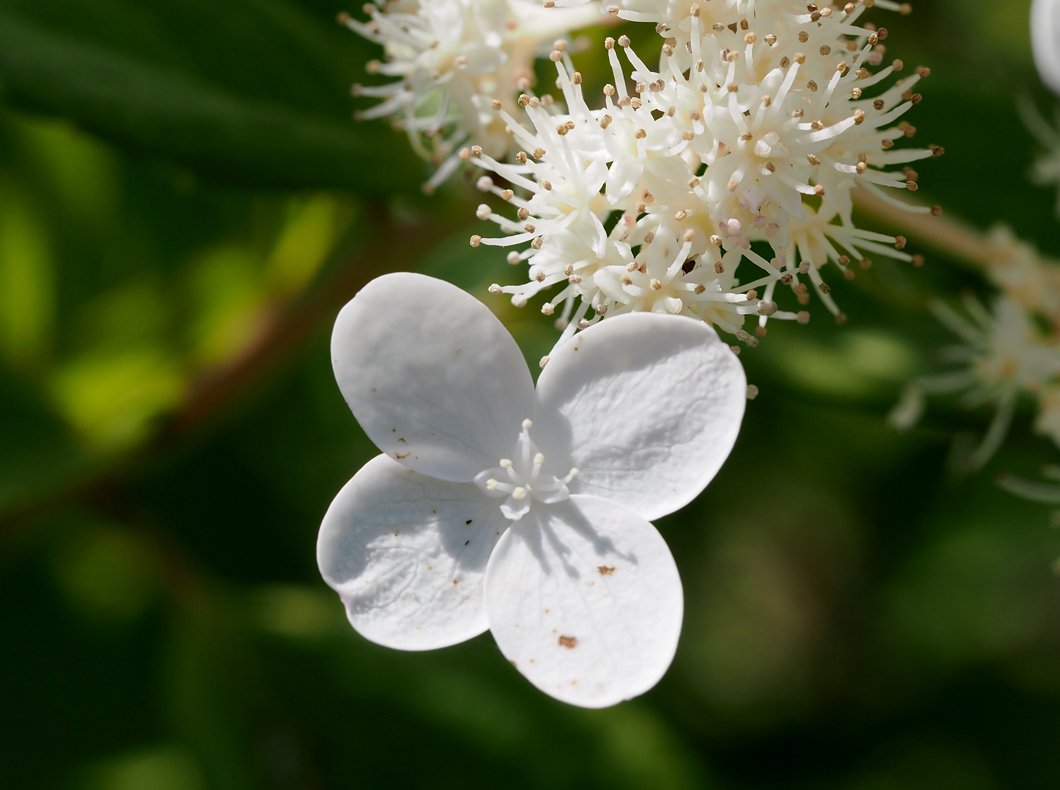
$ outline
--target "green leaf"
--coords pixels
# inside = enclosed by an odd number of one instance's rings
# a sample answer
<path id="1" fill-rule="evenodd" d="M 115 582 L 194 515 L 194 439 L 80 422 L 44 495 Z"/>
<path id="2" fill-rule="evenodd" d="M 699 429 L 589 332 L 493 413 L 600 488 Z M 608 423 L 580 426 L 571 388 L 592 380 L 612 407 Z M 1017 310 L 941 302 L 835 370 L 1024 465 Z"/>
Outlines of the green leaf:
<path id="1" fill-rule="evenodd" d="M 117 0 L 86 4 L 70 0 L 39 0 L 33 3 L 13 1 L 0 8 L 0 87 L 7 102 L 18 108 L 59 116 L 118 144 L 180 162 L 207 175 L 259 185 L 352 187 L 377 195 L 416 188 L 426 175 L 392 132 L 380 124 L 355 125 L 349 118 L 349 99 L 345 88 L 361 58 L 355 36 L 332 29 L 328 18 L 314 18 L 285 0 L 235 0 L 229 3 L 163 0 L 146 5 Z"/>
<path id="2" fill-rule="evenodd" d="M 0 521 L 4 517 L 6 508 L 19 505 L 24 499 L 32 499 L 38 492 L 83 474 L 91 467 L 91 459 L 77 443 L 70 429 L 52 410 L 41 392 L 0 363 L 0 472 Z"/>

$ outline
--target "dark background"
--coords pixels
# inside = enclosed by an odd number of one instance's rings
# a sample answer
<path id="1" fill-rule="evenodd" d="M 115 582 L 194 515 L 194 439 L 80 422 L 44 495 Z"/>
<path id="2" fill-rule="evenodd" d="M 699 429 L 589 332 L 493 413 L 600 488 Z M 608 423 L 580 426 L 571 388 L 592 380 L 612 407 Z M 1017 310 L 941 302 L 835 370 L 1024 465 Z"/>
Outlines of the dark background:
<path id="1" fill-rule="evenodd" d="M 980 474 L 966 475 L 953 460 L 983 432 L 991 414 L 933 400 L 919 427 L 903 435 L 888 429 L 885 418 L 909 377 L 938 370 L 937 350 L 951 339 L 929 314 L 929 302 L 988 290 L 973 268 L 934 252 L 923 269 L 884 264 L 833 291 L 851 321 L 837 328 L 820 305 L 809 327 L 774 324 L 761 348 L 743 353 L 749 376 L 761 389 L 727 466 L 695 504 L 659 523 L 685 579 L 687 616 L 675 665 L 656 689 L 637 700 L 603 712 L 573 709 L 540 695 L 504 661 L 488 636 L 433 654 L 394 653 L 358 638 L 314 567 L 316 527 L 334 492 L 373 454 L 332 381 L 327 342 L 335 312 L 367 279 L 389 270 L 423 270 L 467 287 L 497 310 L 535 361 L 557 336 L 533 308 L 517 312 L 484 287 L 509 275 L 497 251 L 468 249 L 478 195 L 461 182 L 428 201 L 416 189 L 429 173 L 384 123 L 354 125 L 348 86 L 377 52 L 334 23 L 335 0 L 5 0 L 0 12 L 0 784 L 15 788 L 338 788 L 392 785 L 444 787 L 970 788 L 1040 788 L 1060 785 L 1060 582 L 1051 570 L 1060 548 L 1048 508 L 1016 499 L 994 485 L 1001 471 L 1035 478 L 1057 449 L 1032 435 L 1029 403 L 999 455 Z M 1021 96 L 1052 112 L 1030 62 L 1026 1 L 922 0 L 908 18 L 876 10 L 871 18 L 890 29 L 889 54 L 933 68 L 909 120 L 948 153 L 919 167 L 923 197 L 984 231 L 1001 221 L 1051 254 L 1060 254 L 1053 193 L 1025 179 L 1035 146 L 1015 111 Z M 577 60 L 591 80 L 594 55 Z"/>

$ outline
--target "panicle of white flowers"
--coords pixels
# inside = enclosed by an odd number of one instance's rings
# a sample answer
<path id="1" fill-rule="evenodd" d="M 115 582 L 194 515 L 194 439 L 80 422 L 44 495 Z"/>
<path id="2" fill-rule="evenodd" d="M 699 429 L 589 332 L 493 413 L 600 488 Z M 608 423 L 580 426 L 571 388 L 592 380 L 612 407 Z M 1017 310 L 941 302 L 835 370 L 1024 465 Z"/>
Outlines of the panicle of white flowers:
<path id="1" fill-rule="evenodd" d="M 917 418 L 923 394 L 959 394 L 968 407 L 990 406 L 996 411 L 989 427 L 968 461 L 974 468 L 983 465 L 996 452 L 1006 434 L 1020 398 L 1033 398 L 1038 409 L 1034 429 L 1060 446 L 1060 263 L 1042 258 L 1033 247 L 1017 239 L 1007 228 L 996 228 L 990 235 L 990 263 L 985 272 L 998 293 L 988 309 L 974 297 L 966 297 L 963 312 L 941 303 L 934 306 L 937 317 L 962 342 L 945 350 L 944 358 L 955 366 L 952 371 L 919 379 L 908 389 L 903 402 L 891 417 L 903 428 Z"/>
<path id="2" fill-rule="evenodd" d="M 754 338 L 743 329 L 746 315 L 756 315 L 760 332 L 769 317 L 807 320 L 803 310 L 813 290 L 836 317 L 843 318 L 820 269 L 831 261 L 848 278 L 873 255 L 917 263 L 904 249 L 905 239 L 856 226 L 851 194 L 856 186 L 909 209 L 889 193 L 895 189 L 916 190 L 918 177 L 910 163 L 941 154 L 941 147 L 903 148 L 894 144 L 916 132 L 902 117 L 921 97 L 912 89 L 929 71 L 919 68 L 904 79 L 891 79 L 905 68 L 899 60 L 884 63 L 886 31 L 860 21 L 870 2 L 853 2 L 837 7 L 784 0 L 717 0 L 707 3 L 627 2 L 605 9 L 627 20 L 653 23 L 663 38 L 657 67 L 651 67 L 637 54 L 626 36 L 604 42 L 614 81 L 603 88 L 602 106 L 590 107 L 582 91 L 582 80 L 562 42 L 551 53 L 562 101 L 523 93 L 518 114 L 499 101 L 492 106 L 521 149 L 512 162 L 501 161 L 484 146 L 470 147 L 463 156 L 496 176 L 480 179 L 480 187 L 512 203 L 516 217 L 499 216 L 483 205 L 478 215 L 497 223 L 499 235 L 472 237 L 472 244 L 519 248 L 509 254 L 509 263 L 530 265 L 527 283 L 494 287 L 520 305 L 553 285 L 559 289 L 541 308 L 547 315 L 557 312 L 567 334 L 614 313 L 646 310 L 698 316 L 748 342 Z M 787 289 L 793 293 L 796 311 L 777 308 Z M 902 11 L 905 5 L 876 2 L 875 6 Z"/>
<path id="3" fill-rule="evenodd" d="M 720 236 L 698 229 L 693 211 L 703 216 L 703 208 L 690 199 L 688 183 L 693 174 L 679 151 L 685 146 L 680 134 L 639 100 L 630 97 L 623 82 L 605 89 L 604 108 L 590 111 L 581 90 L 581 80 L 562 44 L 553 52 L 566 111 L 546 97 L 521 96 L 519 101 L 533 128 L 525 129 L 502 106 L 497 110 L 523 148 L 512 163 L 501 163 L 476 146 L 466 156 L 519 190 L 498 186 L 490 176 L 481 178 L 478 186 L 514 204 L 515 220 L 480 206 L 479 217 L 495 222 L 502 234 L 492 238 L 474 237 L 471 243 L 510 247 L 528 245 L 524 250 L 508 254 L 511 264 L 529 263 L 530 281 L 523 285 L 493 287 L 494 292 L 507 292 L 519 306 L 549 286 L 561 287 L 541 309 L 548 315 L 558 312 L 566 335 L 607 315 L 639 311 L 695 314 L 731 333 L 741 333 L 744 314 L 773 314 L 776 307 L 759 298 L 755 290 L 783 275 L 769 262 L 751 250 L 723 251 Z M 745 255 L 759 265 L 764 276 L 738 284 L 735 279 L 736 266 Z M 607 39 L 608 50 L 613 51 L 615 40 Z"/>
<path id="4" fill-rule="evenodd" d="M 352 94 L 379 99 L 378 103 L 356 115 L 361 119 L 392 117 L 395 125 L 405 130 L 416 153 L 439 168 L 424 187 L 430 191 L 447 179 L 460 165 L 456 152 L 470 137 L 497 157 L 505 157 L 511 140 L 488 106 L 494 99 L 511 106 L 514 96 L 532 85 L 534 58 L 557 36 L 593 22 L 599 14 L 594 7 L 574 11 L 546 10 L 525 0 L 375 0 L 362 6 L 368 21 L 360 21 L 347 14 L 340 14 L 340 23 L 384 48 L 384 59 L 368 62 L 368 72 L 392 79 L 379 85 L 353 85 Z"/>

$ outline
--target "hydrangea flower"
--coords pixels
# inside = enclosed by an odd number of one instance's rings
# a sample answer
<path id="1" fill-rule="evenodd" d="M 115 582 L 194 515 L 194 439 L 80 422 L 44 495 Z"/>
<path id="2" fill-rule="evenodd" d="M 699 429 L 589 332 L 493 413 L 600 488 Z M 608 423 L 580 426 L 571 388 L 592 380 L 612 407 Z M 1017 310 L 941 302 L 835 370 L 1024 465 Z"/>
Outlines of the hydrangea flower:
<path id="1" fill-rule="evenodd" d="M 682 619 L 683 595 L 677 568 L 664 540 L 650 522 L 687 504 L 709 483 L 732 448 L 744 410 L 747 383 L 739 360 L 705 323 L 671 315 L 633 314 L 605 322 L 558 346 L 535 386 L 517 343 L 483 304 L 451 285 L 419 274 L 384 275 L 369 284 L 339 313 L 332 340 L 333 365 L 341 391 L 362 428 L 383 453 L 367 463 L 338 494 L 322 522 L 316 554 L 323 577 L 342 599 L 352 626 L 369 640 L 398 649 L 423 650 L 457 644 L 490 629 L 504 656 L 538 688 L 562 701 L 591 708 L 611 705 L 649 690 L 665 672 L 674 656 Z"/>
<path id="2" fill-rule="evenodd" d="M 562 100 L 523 95 L 517 115 L 501 102 L 493 106 L 521 149 L 512 162 L 498 161 L 484 145 L 467 149 L 468 160 L 500 177 L 480 179 L 480 187 L 511 203 L 516 218 L 480 210 L 501 232 L 474 236 L 471 244 L 525 248 L 509 255 L 510 263 L 529 263 L 529 280 L 496 287 L 521 305 L 552 285 L 560 289 L 541 309 L 547 314 L 556 312 L 568 335 L 605 317 L 637 310 L 697 316 L 746 342 L 745 317 L 754 315 L 760 332 L 769 318 L 807 319 L 805 312 L 777 308 L 789 288 L 799 306 L 807 304 L 813 291 L 837 318 L 843 318 L 821 270 L 830 263 L 847 279 L 873 255 L 913 263 L 904 238 L 857 227 L 853 217 L 853 192 L 856 187 L 909 211 L 928 212 L 932 207 L 907 205 L 889 193 L 919 188 L 914 162 L 942 154 L 940 147 L 908 148 L 901 143 L 916 131 L 903 117 L 921 98 L 914 88 L 930 71 L 919 67 L 904 77 L 902 60 L 885 61 L 887 32 L 860 19 L 872 2 L 853 2 L 837 7 L 784 0 L 716 0 L 706 3 L 635 0 L 607 8 L 622 18 L 655 24 L 663 38 L 657 67 L 646 64 L 626 36 L 604 41 L 614 81 L 604 87 L 601 107 L 591 106 L 583 94 L 582 81 L 563 45 L 551 52 Z M 877 2 L 876 6 L 907 13 L 905 4 Z"/>
<path id="3" fill-rule="evenodd" d="M 539 49 L 550 44 L 553 38 L 595 21 L 600 13 L 593 7 L 573 11 L 547 10 L 526 0 L 377 0 L 362 7 L 370 19 L 364 23 L 344 13 L 339 19 L 348 28 L 383 47 L 386 59 L 368 63 L 368 71 L 394 80 L 380 85 L 354 85 L 354 95 L 378 98 L 380 102 L 357 116 L 364 119 L 392 116 L 407 133 L 415 151 L 439 167 L 424 187 L 429 191 L 445 181 L 460 165 L 457 149 L 469 135 L 495 155 L 505 156 L 510 140 L 488 105 L 495 99 L 513 107 L 514 95 L 533 83 L 533 65 Z"/>

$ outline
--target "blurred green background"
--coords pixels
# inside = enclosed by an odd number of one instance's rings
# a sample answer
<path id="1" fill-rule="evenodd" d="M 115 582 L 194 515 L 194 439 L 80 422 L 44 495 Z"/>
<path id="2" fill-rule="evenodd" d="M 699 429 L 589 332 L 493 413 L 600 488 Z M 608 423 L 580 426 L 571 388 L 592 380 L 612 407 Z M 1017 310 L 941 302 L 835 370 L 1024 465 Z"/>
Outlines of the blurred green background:
<path id="1" fill-rule="evenodd" d="M 488 636 L 434 654 L 398 654 L 360 640 L 315 570 L 314 547 L 318 523 L 336 490 L 373 454 L 331 380 L 327 336 L 336 311 L 365 281 L 384 271 L 416 269 L 446 278 L 487 299 L 536 361 L 556 335 L 534 309 L 515 311 L 484 287 L 508 276 L 498 253 L 467 248 L 478 197 L 461 179 L 429 201 L 416 191 L 427 172 L 386 124 L 352 124 L 348 91 L 373 49 L 335 24 L 336 0 L 3 0 L 0 21 L 0 785 L 13 788 L 338 788 L 383 786 L 681 788 L 1039 788 L 1060 786 L 1060 582 L 1051 571 L 1060 543 L 1047 508 L 1017 500 L 993 484 L 1000 471 L 1033 477 L 1057 450 L 1030 434 L 1031 410 L 1022 411 L 1002 452 L 977 476 L 961 475 L 951 459 L 979 435 L 991 415 L 936 401 L 913 433 L 894 434 L 885 419 L 908 378 L 937 369 L 936 349 L 950 340 L 926 310 L 929 299 L 985 290 L 975 271 L 933 253 L 924 269 L 882 265 L 833 291 L 851 321 L 837 328 L 819 305 L 809 327 L 773 324 L 767 341 L 742 356 L 760 392 L 728 465 L 695 504 L 660 523 L 685 580 L 687 616 L 677 661 L 655 691 L 604 712 L 572 709 L 539 694 L 503 660 Z M 933 68 L 910 120 L 948 155 L 921 166 L 921 196 L 982 229 L 1001 220 L 1051 254 L 1060 254 L 1053 194 L 1025 181 L 1034 146 L 1015 112 L 1019 96 L 1049 107 L 1029 59 L 1026 1 L 920 0 L 911 17 L 874 13 L 891 31 L 889 54 Z"/>

